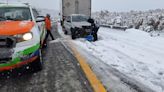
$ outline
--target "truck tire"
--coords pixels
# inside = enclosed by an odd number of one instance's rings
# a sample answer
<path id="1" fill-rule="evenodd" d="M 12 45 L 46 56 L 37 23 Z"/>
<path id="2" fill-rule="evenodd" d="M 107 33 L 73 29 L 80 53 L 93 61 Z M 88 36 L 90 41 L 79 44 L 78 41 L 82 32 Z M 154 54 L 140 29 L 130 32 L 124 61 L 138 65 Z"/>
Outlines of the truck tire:
<path id="1" fill-rule="evenodd" d="M 43 69 L 43 65 L 42 58 L 41 50 L 39 50 L 39 56 L 35 61 L 30 64 L 31 67 L 33 72 L 37 72 L 42 70 Z"/>
<path id="2" fill-rule="evenodd" d="M 65 29 L 64 34 L 67 35 L 68 33 L 67 29 L 66 31 Z"/>
<path id="3" fill-rule="evenodd" d="M 71 36 L 73 40 L 77 38 L 76 37 L 75 31 L 72 27 L 70 30 L 71 30 Z"/>
<path id="4" fill-rule="evenodd" d="M 47 41 L 44 41 L 43 46 L 42 44 L 42 49 L 47 48 Z"/>
<path id="5" fill-rule="evenodd" d="M 71 36 L 73 40 L 76 39 L 75 34 L 71 34 Z"/>

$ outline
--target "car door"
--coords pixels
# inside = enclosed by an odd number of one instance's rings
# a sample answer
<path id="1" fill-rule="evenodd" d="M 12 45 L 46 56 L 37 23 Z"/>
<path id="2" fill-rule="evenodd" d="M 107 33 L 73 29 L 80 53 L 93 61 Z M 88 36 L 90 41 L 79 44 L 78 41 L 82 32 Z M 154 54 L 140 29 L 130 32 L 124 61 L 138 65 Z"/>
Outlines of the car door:
<path id="1" fill-rule="evenodd" d="M 39 30 L 40 36 L 41 44 L 43 44 L 46 34 L 47 30 L 46 32 L 45 23 L 44 21 L 41 22 L 37 22 L 37 25 Z M 39 14 L 36 9 L 33 9 L 33 13 L 36 20 L 38 19 Z M 40 17 L 43 18 L 44 18 L 44 16 Z"/>

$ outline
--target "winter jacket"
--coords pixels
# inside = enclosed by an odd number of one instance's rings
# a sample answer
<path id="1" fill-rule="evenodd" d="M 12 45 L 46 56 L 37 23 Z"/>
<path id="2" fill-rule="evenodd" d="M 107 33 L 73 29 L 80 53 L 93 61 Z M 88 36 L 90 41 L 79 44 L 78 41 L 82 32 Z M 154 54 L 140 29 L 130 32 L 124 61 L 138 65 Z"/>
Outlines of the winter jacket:
<path id="1" fill-rule="evenodd" d="M 46 29 L 50 31 L 51 29 L 51 20 L 47 17 L 46 16 L 45 21 Z"/>

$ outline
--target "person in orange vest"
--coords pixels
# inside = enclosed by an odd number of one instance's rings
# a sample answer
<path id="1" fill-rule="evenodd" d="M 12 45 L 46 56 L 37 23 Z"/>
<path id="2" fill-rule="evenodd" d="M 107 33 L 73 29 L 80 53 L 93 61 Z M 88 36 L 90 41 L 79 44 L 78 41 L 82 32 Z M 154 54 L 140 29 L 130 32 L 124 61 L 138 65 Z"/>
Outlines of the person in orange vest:
<path id="1" fill-rule="evenodd" d="M 51 27 L 52 29 L 51 24 L 50 15 L 48 13 L 45 18 L 45 24 L 47 32 L 45 39 L 45 43 L 44 41 L 45 44 L 47 40 L 49 35 L 51 36 L 52 40 L 54 40 L 54 38 L 51 32 Z"/>

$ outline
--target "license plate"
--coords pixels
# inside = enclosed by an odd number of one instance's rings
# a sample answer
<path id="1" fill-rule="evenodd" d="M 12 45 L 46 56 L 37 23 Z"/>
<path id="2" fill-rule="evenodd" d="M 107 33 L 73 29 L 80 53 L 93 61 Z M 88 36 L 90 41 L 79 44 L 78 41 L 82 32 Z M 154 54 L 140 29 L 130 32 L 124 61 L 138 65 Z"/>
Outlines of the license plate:
<path id="1" fill-rule="evenodd" d="M 85 29 L 85 30 L 87 33 L 92 31 L 89 29 Z"/>

